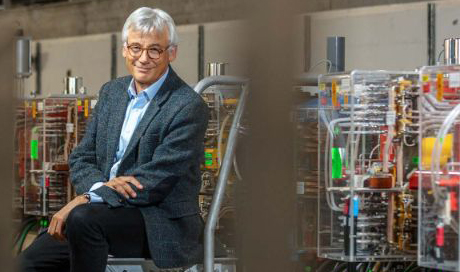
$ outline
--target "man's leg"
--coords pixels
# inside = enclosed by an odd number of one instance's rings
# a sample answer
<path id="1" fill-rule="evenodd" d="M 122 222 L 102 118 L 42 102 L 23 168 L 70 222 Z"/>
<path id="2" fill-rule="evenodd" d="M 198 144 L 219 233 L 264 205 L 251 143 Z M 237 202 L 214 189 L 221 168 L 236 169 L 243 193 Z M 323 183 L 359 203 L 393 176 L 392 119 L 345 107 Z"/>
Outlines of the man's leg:
<path id="1" fill-rule="evenodd" d="M 24 272 L 66 272 L 70 271 L 70 256 L 68 243 L 56 240 L 47 233 L 44 233 L 37 238 L 31 245 L 18 256 L 18 261 L 19 271 Z"/>
<path id="2" fill-rule="evenodd" d="M 66 222 L 66 233 L 70 248 L 71 272 L 104 272 L 106 267 L 108 254 L 118 257 L 126 258 L 135 257 L 148 257 L 149 253 L 144 221 L 141 212 L 136 208 L 119 208 L 109 209 L 106 204 L 87 204 L 78 206 L 72 210 Z"/>

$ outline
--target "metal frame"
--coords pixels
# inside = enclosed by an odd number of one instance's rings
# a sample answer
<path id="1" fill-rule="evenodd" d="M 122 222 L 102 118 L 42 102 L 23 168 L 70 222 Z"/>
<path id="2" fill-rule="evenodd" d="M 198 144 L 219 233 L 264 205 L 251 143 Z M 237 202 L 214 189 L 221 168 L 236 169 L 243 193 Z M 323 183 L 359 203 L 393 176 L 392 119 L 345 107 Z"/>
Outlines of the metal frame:
<path id="1" fill-rule="evenodd" d="M 230 130 L 225 155 L 222 163 L 221 170 L 216 186 L 206 224 L 204 236 L 204 272 L 214 272 L 214 249 L 215 237 L 214 237 L 218 219 L 219 212 L 224 198 L 227 180 L 232 166 L 232 163 L 238 139 L 238 132 L 247 96 L 247 88 L 248 80 L 244 78 L 229 76 L 211 76 L 202 80 L 196 85 L 194 89 L 198 94 L 202 94 L 204 90 L 214 85 L 242 85 L 242 90 L 239 101 Z"/>

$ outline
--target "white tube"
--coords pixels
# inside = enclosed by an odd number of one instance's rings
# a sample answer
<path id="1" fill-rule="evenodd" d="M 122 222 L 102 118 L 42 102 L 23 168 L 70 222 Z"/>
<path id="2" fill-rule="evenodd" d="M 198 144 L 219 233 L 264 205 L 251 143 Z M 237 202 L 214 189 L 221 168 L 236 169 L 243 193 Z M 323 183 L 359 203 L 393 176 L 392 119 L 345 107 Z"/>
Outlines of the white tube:
<path id="1" fill-rule="evenodd" d="M 442 124 L 440 129 L 438 132 L 434 146 L 432 154 L 431 171 L 432 171 L 431 180 L 432 187 L 434 192 L 435 199 L 437 202 L 440 193 L 437 189 L 436 181 L 439 179 L 440 167 L 440 160 L 442 148 L 441 139 L 444 139 L 458 115 L 460 114 L 460 104 L 458 104 L 449 114 Z"/>

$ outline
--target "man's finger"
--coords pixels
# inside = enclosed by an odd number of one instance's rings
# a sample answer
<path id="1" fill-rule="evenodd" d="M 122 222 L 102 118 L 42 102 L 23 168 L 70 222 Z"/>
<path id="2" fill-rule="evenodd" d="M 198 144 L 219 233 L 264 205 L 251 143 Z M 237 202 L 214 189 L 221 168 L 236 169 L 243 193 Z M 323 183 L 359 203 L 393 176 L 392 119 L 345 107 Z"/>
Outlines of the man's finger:
<path id="1" fill-rule="evenodd" d="M 124 187 L 118 184 L 114 186 L 116 191 L 123 195 L 127 200 L 129 197 L 128 193 L 125 191 Z"/>
<path id="2" fill-rule="evenodd" d="M 134 185 L 139 189 L 143 189 L 143 187 L 141 183 L 136 179 L 133 177 L 129 177 L 131 178 L 127 181 L 130 183 Z"/>
<path id="3" fill-rule="evenodd" d="M 55 225 L 56 222 L 55 221 L 54 217 L 53 217 L 48 228 L 48 233 L 52 236 L 54 235 Z"/>
<path id="4" fill-rule="evenodd" d="M 55 235 L 56 233 L 56 239 L 57 237 L 60 241 L 61 240 L 62 232 L 62 227 L 63 223 L 60 219 L 56 224 Z"/>
<path id="5" fill-rule="evenodd" d="M 131 188 L 129 184 L 125 183 L 123 186 L 124 190 L 132 197 L 134 197 L 132 198 L 136 197 L 136 192 Z"/>

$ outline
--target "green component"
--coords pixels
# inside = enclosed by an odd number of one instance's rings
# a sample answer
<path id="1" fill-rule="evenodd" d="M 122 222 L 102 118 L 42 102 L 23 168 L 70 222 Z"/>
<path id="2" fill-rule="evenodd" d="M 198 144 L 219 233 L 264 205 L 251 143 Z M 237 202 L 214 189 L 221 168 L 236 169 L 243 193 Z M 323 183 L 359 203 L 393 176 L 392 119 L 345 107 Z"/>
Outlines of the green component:
<path id="1" fill-rule="evenodd" d="M 312 267 L 310 266 L 306 266 L 304 270 L 306 271 L 304 272 L 311 272 L 312 271 Z"/>
<path id="2" fill-rule="evenodd" d="M 32 160 L 38 160 L 38 140 L 31 140 L 30 147 L 30 155 Z"/>
<path id="3" fill-rule="evenodd" d="M 48 220 L 45 220 L 44 223 L 44 227 L 48 227 L 49 223 Z"/>
<path id="4" fill-rule="evenodd" d="M 332 150 L 332 178 L 342 178 L 342 161 L 339 148 L 337 147 L 333 147 Z"/>
<path id="5" fill-rule="evenodd" d="M 337 125 L 337 127 L 335 127 L 334 132 L 336 135 L 340 134 L 340 129 Z"/>
<path id="6" fill-rule="evenodd" d="M 416 165 L 420 164 L 419 163 L 419 157 L 418 156 L 414 156 L 413 158 L 412 156 L 412 163 Z"/>
<path id="7" fill-rule="evenodd" d="M 205 158 L 212 158 L 212 153 L 206 152 L 205 153 Z"/>
<path id="8" fill-rule="evenodd" d="M 213 165 L 213 160 L 211 159 L 207 159 L 206 161 L 205 159 L 205 164 L 206 166 L 210 166 Z"/>

